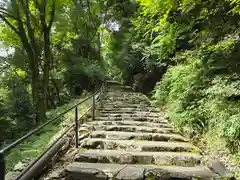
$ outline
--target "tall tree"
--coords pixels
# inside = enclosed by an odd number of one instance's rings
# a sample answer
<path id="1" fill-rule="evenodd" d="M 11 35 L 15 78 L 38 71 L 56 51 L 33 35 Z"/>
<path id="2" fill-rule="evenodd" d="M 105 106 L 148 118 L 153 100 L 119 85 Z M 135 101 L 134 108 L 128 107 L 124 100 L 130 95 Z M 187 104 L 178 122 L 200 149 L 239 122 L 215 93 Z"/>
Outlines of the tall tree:
<path id="1" fill-rule="evenodd" d="M 51 53 L 51 45 L 50 34 L 53 24 L 55 15 L 56 5 L 56 0 L 47 1 L 45 0 L 12 0 L 2 4 L 0 8 L 0 17 L 11 29 L 19 38 L 22 46 L 28 57 L 28 62 L 27 62 L 29 73 L 31 77 L 32 94 L 33 104 L 35 108 L 36 112 L 36 122 L 39 122 L 45 118 L 46 107 L 47 101 L 47 90 L 49 82 L 49 74 L 51 63 L 52 56 Z"/>

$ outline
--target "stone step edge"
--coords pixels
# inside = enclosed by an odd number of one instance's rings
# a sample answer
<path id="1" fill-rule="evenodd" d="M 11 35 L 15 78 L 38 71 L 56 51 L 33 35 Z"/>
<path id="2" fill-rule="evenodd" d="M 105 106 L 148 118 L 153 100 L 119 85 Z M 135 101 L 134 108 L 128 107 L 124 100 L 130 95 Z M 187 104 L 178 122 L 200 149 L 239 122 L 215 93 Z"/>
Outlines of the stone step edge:
<path id="1" fill-rule="evenodd" d="M 102 138 L 85 138 L 84 140 L 80 141 L 79 142 L 80 147 L 82 148 L 99 149 L 94 147 L 102 147 L 101 150 L 105 145 L 107 148 L 108 142 L 110 146 L 111 145 L 115 144 L 114 147 L 114 148 L 119 147 L 128 147 L 130 146 L 140 150 L 144 152 L 146 151 L 150 151 L 151 148 L 152 150 L 151 151 L 159 151 L 164 152 L 168 151 L 175 152 L 199 152 L 199 149 L 189 143 L 185 142 L 170 142 L 156 141 L 138 140 L 140 141 L 132 140 L 110 140 Z"/>
<path id="2" fill-rule="evenodd" d="M 86 122 L 86 124 L 99 125 L 113 125 L 117 124 L 115 125 L 127 126 L 131 125 L 140 126 L 145 126 L 148 124 L 152 125 L 151 126 L 147 126 L 148 127 L 156 127 L 160 126 L 158 127 L 165 126 L 170 128 L 173 127 L 169 124 L 164 122 L 164 123 L 147 122 L 142 121 L 126 120 L 111 121 L 105 120 L 107 121 L 92 121 Z M 136 125 L 138 124 L 143 124 L 141 125 Z M 145 125 L 143 125 L 144 123 Z"/>
<path id="3" fill-rule="evenodd" d="M 105 149 L 107 150 L 101 149 L 79 149 L 79 152 L 77 153 L 90 153 L 104 153 L 113 152 L 121 154 L 126 154 L 130 153 L 131 154 L 148 155 L 153 155 L 174 156 L 181 155 L 187 157 L 200 157 L 198 158 L 204 157 L 198 152 L 167 152 L 151 151 L 144 151 L 146 152 L 140 151 L 129 151 L 119 150 L 115 150 Z"/>
<path id="4" fill-rule="evenodd" d="M 158 141 L 170 141 L 184 142 L 188 142 L 190 141 L 186 138 L 178 134 L 168 133 L 158 133 L 140 132 L 134 132 L 116 131 L 107 131 L 101 130 L 103 131 L 98 130 L 90 132 L 90 137 L 93 138 L 100 138 L 98 137 L 109 139 L 108 137 L 117 137 L 115 136 L 125 137 L 127 141 L 128 140 L 139 140 Z M 118 140 L 118 138 L 115 139 Z M 120 137 L 119 140 L 121 140 Z M 145 139 L 140 139 L 143 138 Z"/>
<path id="5" fill-rule="evenodd" d="M 202 157 L 200 154 L 194 153 L 185 153 L 163 152 L 151 152 L 131 151 L 109 150 L 102 150 L 96 149 L 82 150 L 80 149 L 76 154 L 74 158 L 75 162 L 91 162 L 98 163 L 96 162 L 107 163 L 132 164 L 136 164 L 136 163 L 140 164 L 167 165 L 176 165 L 188 167 L 200 165 L 203 162 L 201 161 Z"/>
<path id="6" fill-rule="evenodd" d="M 119 125 L 106 125 L 102 126 L 97 126 L 92 130 L 100 130 L 111 131 L 128 132 L 138 132 L 140 133 L 145 132 L 154 133 L 171 134 L 180 134 L 177 132 L 175 132 L 173 128 L 169 127 L 161 127 L 157 128 L 151 127 L 140 126 L 136 126 L 124 125 L 125 126 Z M 100 128 L 102 129 L 99 129 Z"/>
<path id="7" fill-rule="evenodd" d="M 87 178 L 91 178 L 93 179 L 100 176 L 104 179 L 113 178 L 118 180 L 122 180 L 126 179 L 127 174 L 129 180 L 133 180 L 137 179 L 142 180 L 146 178 L 156 177 L 160 176 L 160 177 L 183 178 L 203 178 L 203 179 L 207 178 L 211 179 L 212 178 L 220 178 L 220 176 L 206 167 L 202 167 L 198 166 L 194 167 L 170 166 L 147 165 L 124 165 L 116 164 L 94 163 L 85 163 L 73 162 L 66 168 L 66 172 L 71 176 L 79 179 L 83 177 Z M 132 177 L 138 173 L 138 178 L 134 178 Z M 125 178 L 121 177 L 125 175 Z"/>

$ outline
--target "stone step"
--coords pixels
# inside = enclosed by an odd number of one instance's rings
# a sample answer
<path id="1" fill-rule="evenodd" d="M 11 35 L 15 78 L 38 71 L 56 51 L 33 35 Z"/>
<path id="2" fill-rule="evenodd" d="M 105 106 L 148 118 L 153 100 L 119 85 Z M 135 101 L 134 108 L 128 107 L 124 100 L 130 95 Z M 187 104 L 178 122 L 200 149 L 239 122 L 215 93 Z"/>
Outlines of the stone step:
<path id="1" fill-rule="evenodd" d="M 108 180 L 112 179 L 117 180 L 151 180 L 155 179 L 164 180 L 191 180 L 194 178 L 200 180 L 211 180 L 221 178 L 217 174 L 204 167 L 193 167 L 171 166 L 145 165 L 124 165 L 116 164 L 94 163 L 84 163 L 74 162 L 67 166 L 66 171 L 68 178 L 66 179 L 81 180 Z"/>
<path id="2" fill-rule="evenodd" d="M 160 117 L 161 118 L 157 118 L 141 117 L 98 117 L 98 116 L 94 119 L 97 121 L 116 121 L 129 120 L 136 121 L 147 122 L 162 123 L 167 123 L 169 122 L 165 119 Z"/>
<path id="3" fill-rule="evenodd" d="M 138 108 L 142 110 L 142 109 L 147 108 L 145 109 L 150 108 L 150 106 L 145 104 L 141 104 L 125 103 L 121 103 L 123 104 L 117 103 L 119 104 L 113 103 L 103 103 L 103 108 L 124 108 L 122 107 L 127 108 L 133 108 L 138 109 Z"/>
<path id="4" fill-rule="evenodd" d="M 114 95 L 109 95 L 105 96 L 103 100 L 106 101 L 123 101 L 121 102 L 128 101 L 141 101 L 141 103 L 147 103 L 151 101 L 147 101 L 144 96 L 140 96 L 136 94 L 131 95 L 124 93 L 126 94 L 121 94 L 120 92 L 117 96 L 116 94 Z"/>
<path id="5" fill-rule="evenodd" d="M 103 102 L 103 108 L 151 108 L 151 106 L 142 104 L 115 104 L 111 103 L 105 104 Z"/>
<path id="6" fill-rule="evenodd" d="M 157 111 L 151 110 L 147 110 L 149 109 L 145 110 L 144 109 L 136 111 L 134 110 L 136 109 L 124 110 L 120 109 L 116 110 L 115 109 L 109 110 L 101 110 L 97 109 L 98 112 L 102 114 L 109 114 L 107 113 L 116 114 L 137 114 L 141 113 L 142 114 L 148 114 L 161 115 L 159 111 L 155 110 Z"/>
<path id="7" fill-rule="evenodd" d="M 121 112 L 115 111 L 111 112 L 105 111 L 101 111 L 103 112 L 96 112 L 100 115 L 99 116 L 107 117 L 106 116 L 108 117 L 109 116 L 119 117 L 123 116 L 130 117 L 137 117 L 135 116 L 142 117 L 157 118 L 161 117 L 162 116 L 158 113 L 142 112 L 144 111 L 140 112 L 141 111 L 137 112 L 131 112 L 133 113 L 129 112 L 128 113 L 124 112 L 123 113 Z"/>
<path id="8" fill-rule="evenodd" d="M 114 92 L 123 90 L 127 90 L 132 91 L 133 90 L 131 86 L 126 86 L 118 84 L 110 84 L 112 85 L 108 86 L 110 88 L 108 88 L 110 92 L 112 90 Z"/>
<path id="9" fill-rule="evenodd" d="M 133 140 L 111 140 L 99 138 L 87 138 L 81 141 L 80 142 L 81 148 L 96 149 L 102 149 L 117 150 L 136 151 L 144 151 L 142 152 L 149 151 L 157 151 L 164 152 L 162 151 L 173 152 L 199 152 L 197 148 L 190 144 L 185 142 L 173 142 L 153 141 Z"/>
<path id="10" fill-rule="evenodd" d="M 102 111 L 104 110 L 98 112 L 101 114 L 121 114 L 119 115 L 125 114 L 129 114 L 129 115 L 133 114 L 136 115 L 134 114 L 147 115 L 154 116 L 158 116 L 161 114 L 158 112 L 151 112 L 147 110 L 145 111 L 127 111 L 117 110 L 113 111 L 115 110 L 109 111 Z"/>
<path id="11" fill-rule="evenodd" d="M 141 132 L 158 133 L 166 133 L 164 134 L 174 133 L 174 130 L 171 128 L 160 128 L 154 127 L 138 126 L 132 126 L 130 125 L 126 126 L 128 125 L 123 126 L 119 125 L 108 125 L 110 126 L 106 125 L 108 126 L 96 126 L 95 125 L 94 130 L 98 130 L 113 131 L 117 131 L 134 132 Z"/>
<path id="12" fill-rule="evenodd" d="M 121 93 L 117 92 L 116 94 L 115 90 L 113 91 L 108 91 L 106 95 L 106 97 L 112 96 L 117 97 L 127 96 L 131 96 L 132 98 L 132 96 L 145 97 L 143 94 L 136 92 L 119 92 Z"/>
<path id="13" fill-rule="evenodd" d="M 182 136 L 177 134 L 168 134 L 152 133 L 134 132 L 128 132 L 110 131 L 94 131 L 90 133 L 90 137 L 93 138 L 103 138 L 117 140 L 139 140 L 158 141 L 172 141 L 188 142 L 188 140 Z"/>
<path id="14" fill-rule="evenodd" d="M 150 105 L 149 104 L 144 102 L 143 104 L 143 102 L 139 103 L 137 102 L 135 103 L 131 102 L 117 101 L 112 101 L 108 102 L 110 101 L 104 102 L 103 100 L 103 104 L 106 106 L 111 105 L 109 106 L 113 105 L 117 106 L 115 105 L 124 106 L 135 106 L 140 107 L 138 106 L 147 107 L 152 106 Z"/>
<path id="15" fill-rule="evenodd" d="M 103 100 L 105 101 L 109 101 L 113 100 L 116 101 L 114 100 L 119 101 L 126 101 L 124 100 L 129 101 L 137 101 L 135 100 L 143 102 L 150 102 L 143 96 L 135 95 L 123 94 L 118 95 L 120 96 L 113 95 L 109 95 L 105 96 Z"/>
<path id="16" fill-rule="evenodd" d="M 139 112 L 143 112 L 141 111 L 146 112 L 152 112 L 159 113 L 160 111 L 156 108 L 151 107 L 145 108 L 130 108 L 123 107 L 119 108 L 97 108 L 97 110 L 101 112 L 101 111 L 112 112 L 117 112 L 115 111 L 120 112 L 137 112 L 135 113 Z"/>
<path id="17" fill-rule="evenodd" d="M 107 96 L 102 99 L 105 101 L 134 101 L 149 102 L 145 100 L 147 99 L 146 98 L 142 96 L 138 96 L 134 95 L 136 96 L 132 95 L 133 96 L 126 95 L 122 94 L 124 95 L 116 96 Z"/>
<path id="18" fill-rule="evenodd" d="M 134 114 L 118 114 L 114 113 L 116 114 L 110 113 L 100 114 L 99 112 L 99 115 L 96 111 L 96 115 L 101 118 L 102 117 L 109 118 L 107 117 L 112 117 L 127 118 L 158 118 L 162 116 L 158 115 L 151 115 L 141 114 L 139 113 L 140 114 L 135 113 L 137 114 L 132 113 Z"/>
<path id="19" fill-rule="evenodd" d="M 97 150 L 93 149 L 84 151 L 80 150 L 76 155 L 74 159 L 78 162 L 104 163 L 108 163 L 129 164 L 154 164 L 161 165 L 159 164 L 166 165 L 174 165 L 188 167 L 196 166 L 200 165 L 202 156 L 198 154 L 190 153 L 186 153 L 164 152 L 144 152 L 134 151 L 130 152 L 115 150 L 99 150 Z"/>
<path id="20" fill-rule="evenodd" d="M 126 99 L 120 99 L 122 100 L 118 99 L 120 100 L 114 99 L 110 99 L 106 100 L 103 100 L 103 103 L 106 104 L 110 103 L 110 104 L 114 103 L 115 104 L 137 104 L 150 105 L 150 103 L 148 102 L 143 102 L 145 101 L 134 99 L 136 100 L 130 99 L 132 100 Z"/>
<path id="21" fill-rule="evenodd" d="M 89 122 L 90 124 L 98 126 L 113 125 L 128 126 L 128 125 L 137 126 L 153 127 L 158 128 L 171 128 L 171 125 L 167 124 L 166 122 L 162 123 L 145 122 L 139 121 L 125 120 L 121 120 L 123 121 L 97 121 Z"/>

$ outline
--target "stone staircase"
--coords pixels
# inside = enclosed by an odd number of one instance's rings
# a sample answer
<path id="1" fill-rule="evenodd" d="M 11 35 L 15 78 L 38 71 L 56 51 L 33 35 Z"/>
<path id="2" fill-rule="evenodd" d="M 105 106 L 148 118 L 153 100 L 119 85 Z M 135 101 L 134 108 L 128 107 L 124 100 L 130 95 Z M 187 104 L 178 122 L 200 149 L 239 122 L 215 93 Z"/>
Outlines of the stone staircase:
<path id="1" fill-rule="evenodd" d="M 74 157 L 74 162 L 70 163 L 66 168 L 67 175 L 69 179 L 80 180 L 106 180 L 110 179 L 117 180 L 180 180 L 204 179 L 209 180 L 222 178 L 202 164 L 202 157 L 199 150 L 188 142 L 188 139 L 175 132 L 167 120 L 163 117 L 159 111 L 148 102 L 145 96 L 139 93 L 131 92 L 131 89 L 120 85 L 111 85 L 108 90 L 103 101 L 103 107 L 97 109 L 95 121 L 85 123 L 80 129 L 80 131 L 84 129 L 90 132 L 89 137 L 79 141 L 80 148 Z"/>

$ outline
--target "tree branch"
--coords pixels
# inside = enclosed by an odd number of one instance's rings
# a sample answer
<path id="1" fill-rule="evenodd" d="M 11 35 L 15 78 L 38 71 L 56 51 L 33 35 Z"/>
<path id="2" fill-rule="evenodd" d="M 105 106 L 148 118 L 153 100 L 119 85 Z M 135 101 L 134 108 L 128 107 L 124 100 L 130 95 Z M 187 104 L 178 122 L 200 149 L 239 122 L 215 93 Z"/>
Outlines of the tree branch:
<path id="1" fill-rule="evenodd" d="M 2 7 L 0 7 L 0 13 L 1 13 L 6 16 L 15 20 L 18 21 L 19 19 L 12 14 L 8 12 L 8 10 Z"/>
<path id="2" fill-rule="evenodd" d="M 13 4 L 13 6 L 15 6 L 17 16 L 18 22 L 17 20 L 18 26 L 19 36 L 22 42 L 23 46 L 24 46 L 26 51 L 27 51 L 27 53 L 33 54 L 33 52 L 30 44 L 27 38 L 27 37 L 24 27 L 23 22 L 22 22 L 20 13 L 18 4 L 17 4 L 16 0 L 11 0 Z M 31 61 L 30 59 L 29 61 Z"/>
<path id="3" fill-rule="evenodd" d="M 54 21 L 55 16 L 56 4 L 56 0 L 53 0 L 53 2 L 52 7 L 50 20 L 47 29 L 48 27 L 48 31 L 50 31 L 51 28 Z"/>
<path id="4" fill-rule="evenodd" d="M 26 24 L 28 33 L 32 47 L 35 52 L 37 52 L 37 45 L 35 39 L 34 31 L 31 25 L 30 12 L 29 7 L 28 0 L 26 0 L 26 4 L 24 1 L 25 0 L 20 0 L 20 2 L 24 11 L 26 19 Z"/>
<path id="5" fill-rule="evenodd" d="M 13 26 L 2 14 L 0 14 L 0 18 L 12 29 L 15 33 L 19 35 L 20 34 L 16 27 Z"/>

